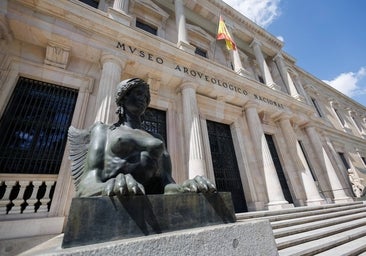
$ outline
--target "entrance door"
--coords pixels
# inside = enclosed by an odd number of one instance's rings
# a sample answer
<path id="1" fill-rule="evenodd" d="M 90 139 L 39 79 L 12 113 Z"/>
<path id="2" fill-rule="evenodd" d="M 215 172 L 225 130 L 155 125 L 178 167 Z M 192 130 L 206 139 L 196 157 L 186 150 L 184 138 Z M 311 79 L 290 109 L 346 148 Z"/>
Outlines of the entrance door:
<path id="1" fill-rule="evenodd" d="M 235 212 L 243 212 L 247 211 L 247 208 L 245 199 L 235 152 L 233 142 L 229 125 L 219 123 L 211 121 L 207 121 L 207 126 L 214 172 L 215 180 L 218 191 L 224 191 L 231 192 L 232 198 L 234 204 Z"/>
<path id="2" fill-rule="evenodd" d="M 266 134 L 265 135 L 270 152 L 276 169 L 280 184 L 285 198 L 289 203 L 293 203 L 293 200 L 287 183 L 282 166 L 276 149 L 274 141 L 272 135 Z"/>

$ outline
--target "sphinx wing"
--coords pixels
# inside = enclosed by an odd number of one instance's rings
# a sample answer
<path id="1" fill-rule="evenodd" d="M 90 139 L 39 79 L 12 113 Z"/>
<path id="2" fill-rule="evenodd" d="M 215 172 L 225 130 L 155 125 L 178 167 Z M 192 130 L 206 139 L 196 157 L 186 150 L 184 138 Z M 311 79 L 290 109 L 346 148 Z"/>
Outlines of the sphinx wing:
<path id="1" fill-rule="evenodd" d="M 91 130 L 84 130 L 78 129 L 70 125 L 68 132 L 68 137 L 70 148 L 70 153 L 69 157 L 71 161 L 71 171 L 77 191 L 83 172 L 84 173 L 87 155 L 90 142 L 90 138 Z"/>

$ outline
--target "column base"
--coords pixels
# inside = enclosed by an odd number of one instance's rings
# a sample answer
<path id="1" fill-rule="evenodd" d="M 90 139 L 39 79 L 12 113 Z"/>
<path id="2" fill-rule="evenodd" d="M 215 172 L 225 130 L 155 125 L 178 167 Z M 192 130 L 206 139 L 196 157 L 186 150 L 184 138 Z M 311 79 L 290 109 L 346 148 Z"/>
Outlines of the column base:
<path id="1" fill-rule="evenodd" d="M 276 202 L 271 202 L 266 205 L 266 208 L 269 210 L 276 210 L 283 209 L 294 208 L 294 205 L 289 203 L 286 201 L 278 201 Z"/>
<path id="2" fill-rule="evenodd" d="M 240 68 L 234 71 L 238 74 L 238 75 L 246 77 L 250 77 L 250 75 L 248 71 L 243 68 Z"/>
<path id="3" fill-rule="evenodd" d="M 185 42 L 181 41 L 180 40 L 177 44 L 177 47 L 182 50 L 189 53 L 194 54 L 195 54 L 195 47 Z"/>
<path id="4" fill-rule="evenodd" d="M 249 202 L 249 203 L 247 202 L 248 211 L 261 211 L 266 209 L 266 205 L 262 202 Z"/>
<path id="5" fill-rule="evenodd" d="M 345 203 L 354 202 L 354 200 L 352 198 L 348 197 L 344 197 L 342 198 L 335 198 L 333 199 L 334 203 Z"/>
<path id="6" fill-rule="evenodd" d="M 109 7 L 108 10 L 108 16 L 112 19 L 127 26 L 129 26 L 131 25 L 132 17 L 121 11 Z"/>
<path id="7" fill-rule="evenodd" d="M 267 84 L 268 87 L 272 89 L 277 91 L 281 91 L 281 87 L 278 85 L 274 83 L 270 84 Z"/>
<path id="8" fill-rule="evenodd" d="M 293 98 L 301 102 L 305 102 L 305 98 L 301 95 L 300 94 L 299 94 L 292 95 Z"/>
<path id="9" fill-rule="evenodd" d="M 306 206 L 317 206 L 326 204 L 326 201 L 325 200 L 320 198 L 321 199 L 307 200 L 306 202 Z"/>

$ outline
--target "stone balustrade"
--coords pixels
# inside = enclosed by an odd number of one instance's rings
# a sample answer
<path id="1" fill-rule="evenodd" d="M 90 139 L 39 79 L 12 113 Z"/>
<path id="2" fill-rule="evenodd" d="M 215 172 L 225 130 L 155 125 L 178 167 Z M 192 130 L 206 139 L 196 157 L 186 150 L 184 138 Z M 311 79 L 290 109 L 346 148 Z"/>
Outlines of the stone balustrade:
<path id="1" fill-rule="evenodd" d="M 57 175 L 45 175 L 13 174 L 0 174 L 0 218 L 5 215 L 26 214 L 38 214 L 48 212 L 51 206 L 52 198 L 56 183 Z"/>

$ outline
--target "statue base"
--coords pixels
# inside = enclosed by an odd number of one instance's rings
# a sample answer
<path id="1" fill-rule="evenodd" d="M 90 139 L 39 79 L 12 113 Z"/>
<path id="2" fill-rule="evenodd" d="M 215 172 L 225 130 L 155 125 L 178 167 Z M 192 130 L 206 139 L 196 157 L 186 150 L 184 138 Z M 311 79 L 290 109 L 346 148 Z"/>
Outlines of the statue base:
<path id="1" fill-rule="evenodd" d="M 156 195 L 121 197 L 103 197 L 73 198 L 61 248 L 67 248 L 129 238 L 154 234 L 191 228 L 202 227 L 217 224 L 232 223 L 236 221 L 233 205 L 231 198 L 231 194 L 227 192 L 209 194 L 195 194 L 191 193 L 175 195 Z"/>

